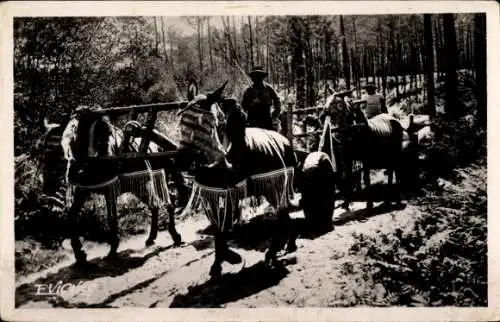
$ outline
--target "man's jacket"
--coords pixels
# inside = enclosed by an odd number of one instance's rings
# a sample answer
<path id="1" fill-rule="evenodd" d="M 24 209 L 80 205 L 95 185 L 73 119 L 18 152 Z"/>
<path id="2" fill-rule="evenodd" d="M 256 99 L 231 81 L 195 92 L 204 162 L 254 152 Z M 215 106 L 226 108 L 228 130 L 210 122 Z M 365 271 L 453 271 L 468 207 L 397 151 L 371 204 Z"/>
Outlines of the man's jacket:
<path id="1" fill-rule="evenodd" d="M 243 93 L 242 107 L 248 114 L 248 125 L 251 126 L 269 129 L 273 129 L 272 122 L 272 117 L 279 115 L 281 108 L 280 100 L 276 92 L 269 83 L 264 82 L 264 86 L 263 87 L 253 84 Z M 271 115 L 271 107 L 274 110 Z"/>

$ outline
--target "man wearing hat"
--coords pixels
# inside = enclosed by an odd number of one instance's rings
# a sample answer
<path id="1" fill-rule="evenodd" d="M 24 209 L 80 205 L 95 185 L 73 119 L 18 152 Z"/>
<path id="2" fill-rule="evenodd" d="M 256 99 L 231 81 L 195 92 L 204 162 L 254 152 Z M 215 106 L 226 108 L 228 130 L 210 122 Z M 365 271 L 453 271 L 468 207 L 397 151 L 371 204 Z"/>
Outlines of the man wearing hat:
<path id="1" fill-rule="evenodd" d="M 367 93 L 362 96 L 362 100 L 366 100 L 366 104 L 364 110 L 366 117 L 369 119 L 379 114 L 388 113 L 384 97 L 376 92 L 376 86 L 373 82 L 369 82 L 365 87 Z"/>
<path id="2" fill-rule="evenodd" d="M 277 130 L 277 122 L 272 122 L 278 120 L 281 110 L 281 105 L 279 97 L 273 87 L 263 80 L 269 75 L 261 66 L 253 68 L 249 74 L 253 84 L 248 87 L 243 94 L 242 105 L 243 110 L 248 113 L 248 126 L 261 128 L 271 130 Z"/>

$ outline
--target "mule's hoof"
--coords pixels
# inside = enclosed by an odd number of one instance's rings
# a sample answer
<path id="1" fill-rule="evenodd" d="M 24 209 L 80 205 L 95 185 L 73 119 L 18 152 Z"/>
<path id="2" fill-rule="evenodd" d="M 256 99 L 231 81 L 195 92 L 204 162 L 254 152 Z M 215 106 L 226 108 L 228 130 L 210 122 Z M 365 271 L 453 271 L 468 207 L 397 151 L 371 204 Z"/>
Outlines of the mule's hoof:
<path id="1" fill-rule="evenodd" d="M 226 261 L 232 265 L 239 264 L 242 262 L 242 257 L 237 253 L 229 249 L 228 249 L 225 256 L 225 261 Z"/>
<path id="2" fill-rule="evenodd" d="M 298 248 L 296 244 L 295 243 L 293 244 L 288 244 L 286 250 L 287 253 L 292 253 L 296 252 Z"/>
<path id="3" fill-rule="evenodd" d="M 106 260 L 113 261 L 117 259 L 118 257 L 117 252 L 116 254 L 116 249 L 115 251 L 111 251 L 107 254 L 106 259 Z"/>
<path id="4" fill-rule="evenodd" d="M 89 262 L 87 262 L 87 257 L 86 253 L 82 252 L 77 255 L 75 255 L 76 265 L 80 266 L 85 265 Z"/>
<path id="5" fill-rule="evenodd" d="M 173 243 L 174 247 L 178 247 L 184 244 L 180 235 L 175 235 L 175 237 L 173 239 Z"/>
<path id="6" fill-rule="evenodd" d="M 267 266 L 272 267 L 276 264 L 277 260 L 276 254 L 272 255 L 268 250 L 265 254 L 265 258 L 264 262 Z"/>
<path id="7" fill-rule="evenodd" d="M 211 278 L 217 278 L 221 276 L 222 270 L 221 266 L 219 265 L 212 265 L 211 270 L 210 268 L 210 273 L 209 273 Z"/>
<path id="8" fill-rule="evenodd" d="M 147 239 L 145 243 L 146 247 L 154 246 L 153 245 L 155 244 L 155 240 L 149 239 L 148 240 Z"/>

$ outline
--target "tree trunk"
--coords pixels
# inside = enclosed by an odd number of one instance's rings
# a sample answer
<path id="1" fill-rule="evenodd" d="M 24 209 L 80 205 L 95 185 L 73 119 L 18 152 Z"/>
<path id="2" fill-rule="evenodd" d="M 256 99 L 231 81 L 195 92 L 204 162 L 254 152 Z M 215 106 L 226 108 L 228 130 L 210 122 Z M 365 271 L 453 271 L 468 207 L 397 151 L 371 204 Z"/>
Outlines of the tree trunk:
<path id="1" fill-rule="evenodd" d="M 443 14 L 443 20 L 444 42 L 445 49 L 444 51 L 446 62 L 444 68 L 446 72 L 446 82 L 445 86 L 446 92 L 445 112 L 456 118 L 461 116 L 462 112 L 461 110 L 462 106 L 458 104 L 457 97 L 458 93 L 457 92 L 458 83 L 457 76 L 457 68 L 458 64 L 457 59 L 456 34 L 455 29 L 455 20 L 453 14 Z"/>
<path id="2" fill-rule="evenodd" d="M 309 28 L 309 22 L 302 19 L 303 25 L 305 25 L 305 33 L 304 37 L 305 43 L 305 52 L 306 60 L 305 64 L 306 76 L 306 98 L 307 106 L 314 106 L 315 102 L 314 85 L 315 76 L 314 78 L 314 69 L 312 48 L 311 41 L 311 36 Z"/>
<path id="3" fill-rule="evenodd" d="M 168 54 L 167 45 L 164 28 L 165 28 L 164 25 L 163 17 L 161 17 L 160 20 L 161 23 L 162 39 L 164 50 L 164 56 L 165 62 L 167 66 L 169 65 L 169 61 Z"/>
<path id="4" fill-rule="evenodd" d="M 303 47 L 303 39 L 301 31 L 300 20 L 299 22 L 300 17 L 295 16 L 290 18 L 291 26 L 291 31 L 292 57 L 292 65 L 295 69 L 296 91 L 296 104 L 298 108 L 304 108 L 305 106 L 306 93 L 305 90 L 305 72 Z"/>
<path id="5" fill-rule="evenodd" d="M 353 68 L 353 73 L 355 78 L 355 82 L 356 90 L 358 97 L 361 95 L 360 88 L 360 81 L 361 73 L 359 60 L 357 43 L 356 22 L 356 16 L 351 16 L 353 29 L 354 37 L 354 48 L 353 53 L 351 56 Z"/>
<path id="6" fill-rule="evenodd" d="M 213 71 L 214 66 L 212 48 L 212 42 L 211 31 L 210 22 L 211 16 L 207 17 L 207 30 L 208 44 L 209 52 L 210 66 Z"/>
<path id="7" fill-rule="evenodd" d="M 269 53 L 270 55 L 269 44 L 270 35 L 269 26 L 269 21 L 267 16 L 266 19 L 266 70 L 269 74 L 270 67 L 269 66 L 270 62 Z"/>
<path id="8" fill-rule="evenodd" d="M 433 44 L 432 25 L 431 14 L 424 14 L 424 30 L 425 52 L 425 62 L 424 60 L 426 78 L 427 82 L 426 86 L 427 92 L 427 104 L 429 113 L 432 117 L 436 113 L 435 106 L 434 73 L 434 51 Z"/>
<path id="9" fill-rule="evenodd" d="M 254 58 L 253 51 L 253 40 L 252 29 L 252 25 L 251 16 L 248 16 L 249 37 L 249 53 L 250 63 L 251 69 L 254 65 L 254 61 L 253 56 Z"/>
<path id="10" fill-rule="evenodd" d="M 487 82 L 486 65 L 487 61 L 486 46 L 486 14 L 482 13 L 476 13 L 474 17 L 474 55 L 476 75 L 476 91 L 478 114 L 479 122 L 481 126 L 486 127 L 487 123 Z"/>
<path id="11" fill-rule="evenodd" d="M 340 19 L 341 40 L 342 48 L 342 56 L 343 74 L 346 86 L 349 89 L 351 86 L 350 70 L 349 63 L 349 59 L 346 41 L 345 34 L 344 24 L 343 20 L 343 16 L 341 14 Z"/>
<path id="12" fill-rule="evenodd" d="M 153 17 L 154 28 L 155 34 L 155 56 L 158 57 L 159 57 L 159 36 L 157 22 L 156 17 Z"/>
<path id="13" fill-rule="evenodd" d="M 204 72 L 203 71 L 203 62 L 202 43 L 202 32 L 201 17 L 197 17 L 197 29 L 198 47 L 199 65 L 200 73 Z"/>
<path id="14" fill-rule="evenodd" d="M 256 56 L 256 60 L 258 65 L 261 65 L 261 51 L 259 41 L 259 27 L 258 18 L 256 15 L 255 20 L 255 30 L 254 28 L 255 38 Z"/>

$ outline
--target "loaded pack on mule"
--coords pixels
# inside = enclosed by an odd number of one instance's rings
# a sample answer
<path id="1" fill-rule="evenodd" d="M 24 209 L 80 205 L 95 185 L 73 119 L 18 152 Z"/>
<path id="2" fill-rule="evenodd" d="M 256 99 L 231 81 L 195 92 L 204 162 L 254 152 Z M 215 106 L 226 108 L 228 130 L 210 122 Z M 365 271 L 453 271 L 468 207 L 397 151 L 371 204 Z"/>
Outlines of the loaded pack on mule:
<path id="1" fill-rule="evenodd" d="M 91 192 L 104 195 L 107 207 L 111 249 L 109 255 L 114 257 L 119 244 L 116 209 L 117 196 L 129 191 L 148 205 L 152 215 L 150 234 L 146 242 L 147 246 L 152 245 L 157 237 L 159 210 L 164 207 L 168 213 L 169 221 L 168 229 L 176 247 L 181 244 L 181 235 L 176 231 L 173 204 L 166 179 L 167 175 L 171 176 L 178 191 L 184 191 L 184 206 L 188 200 L 189 192 L 180 171 L 198 161 L 197 151 L 187 151 L 154 128 L 157 111 L 184 108 L 188 102 L 165 103 L 103 109 L 97 106 L 92 107 L 82 106 L 76 109 L 64 126 L 53 124 L 48 126 L 44 144 L 46 149 L 50 148 L 47 143 L 53 143 L 51 160 L 53 164 L 44 164 L 43 180 L 49 194 L 49 187 L 55 186 L 53 178 L 48 171 L 53 170 L 58 157 L 56 154 L 62 153 L 66 164 L 65 179 L 67 186 L 66 207 L 70 229 L 71 242 L 77 262 L 84 262 L 86 257 L 79 239 L 76 225 L 76 216 Z M 121 129 L 110 123 L 109 114 L 131 114 L 132 119 Z M 149 112 L 147 123 L 144 127 L 135 120 L 140 112 Z M 181 162 L 174 159 L 181 154 Z M 59 138 L 59 144 L 55 144 L 54 138 Z M 218 95 L 216 90 L 212 95 Z"/>
<path id="2" fill-rule="evenodd" d="M 407 175 L 407 166 L 412 168 L 416 165 L 413 161 L 416 149 L 415 133 L 411 132 L 412 115 L 410 118 L 410 125 L 409 129 L 404 129 L 399 120 L 389 114 L 385 111 L 376 113 L 369 120 L 361 108 L 362 104 L 367 102 L 363 100 L 354 101 L 348 97 L 353 90 L 343 91 L 343 95 L 334 95 L 328 100 L 324 117 L 325 121 L 325 128 L 331 122 L 335 127 L 332 131 L 333 144 L 329 147 L 325 145 L 321 147 L 325 152 L 334 149 L 331 153 L 334 165 L 341 169 L 343 183 L 341 190 L 345 198 L 342 207 L 348 209 L 352 199 L 353 189 L 358 183 L 359 178 L 354 171 L 362 171 L 365 187 L 370 187 L 370 170 L 375 169 L 387 169 L 388 183 L 392 187 L 394 174 L 396 178 L 396 185 L 392 199 L 397 202 L 401 202 L 401 178 L 410 179 Z M 373 201 L 368 193 L 367 208 L 373 208 Z M 334 98 L 336 96 L 343 97 L 343 99 Z"/>
<path id="3" fill-rule="evenodd" d="M 409 189 L 418 175 L 418 145 L 417 128 L 413 122 L 413 115 L 410 115 L 410 123 L 406 129 L 402 127 L 400 121 L 387 113 L 387 108 L 382 104 L 376 113 L 372 113 L 372 118 L 368 119 L 361 108 L 366 103 L 365 99 L 355 101 L 350 97 L 354 89 L 348 89 L 344 88 L 329 96 L 324 107 L 319 116 L 308 115 L 304 122 L 323 128 L 318 150 L 327 154 L 330 158 L 334 171 L 333 180 L 344 197 L 343 208 L 348 209 L 355 189 L 360 191 L 361 185 L 361 173 L 366 187 L 370 186 L 370 169 L 386 169 L 390 186 L 395 173 L 398 184 L 394 190 L 396 201 L 400 200 L 400 188 Z M 371 208 L 373 204 L 372 200 L 367 200 L 367 207 Z M 307 214 L 305 206 L 303 211 Z M 334 188 L 331 194 L 335 193 Z"/>
<path id="4" fill-rule="evenodd" d="M 108 256 L 115 256 L 119 244 L 116 202 L 119 195 L 129 192 L 135 195 L 148 206 L 151 212 L 151 230 L 145 245 L 152 245 L 157 237 L 159 210 L 164 207 L 168 214 L 169 220 L 168 230 L 176 246 L 181 244 L 181 237 L 175 229 L 174 209 L 170 197 L 166 177 L 168 162 L 155 162 L 142 158 L 121 160 L 112 158 L 128 152 L 137 153 L 153 153 L 158 152 L 162 149 L 152 141 L 147 144 L 137 138 L 130 138 L 130 133 L 137 125 L 133 122 L 126 125 L 124 130 L 112 125 L 107 116 L 102 113 L 104 110 L 98 107 L 82 107 L 77 109 L 65 128 L 62 137 L 61 144 L 67 164 L 66 181 L 68 185 L 66 205 L 70 230 L 72 248 L 77 262 L 84 262 L 86 257 L 79 239 L 76 218 L 81 208 L 91 193 L 103 194 L 105 198 L 108 218 L 110 250 Z"/>

